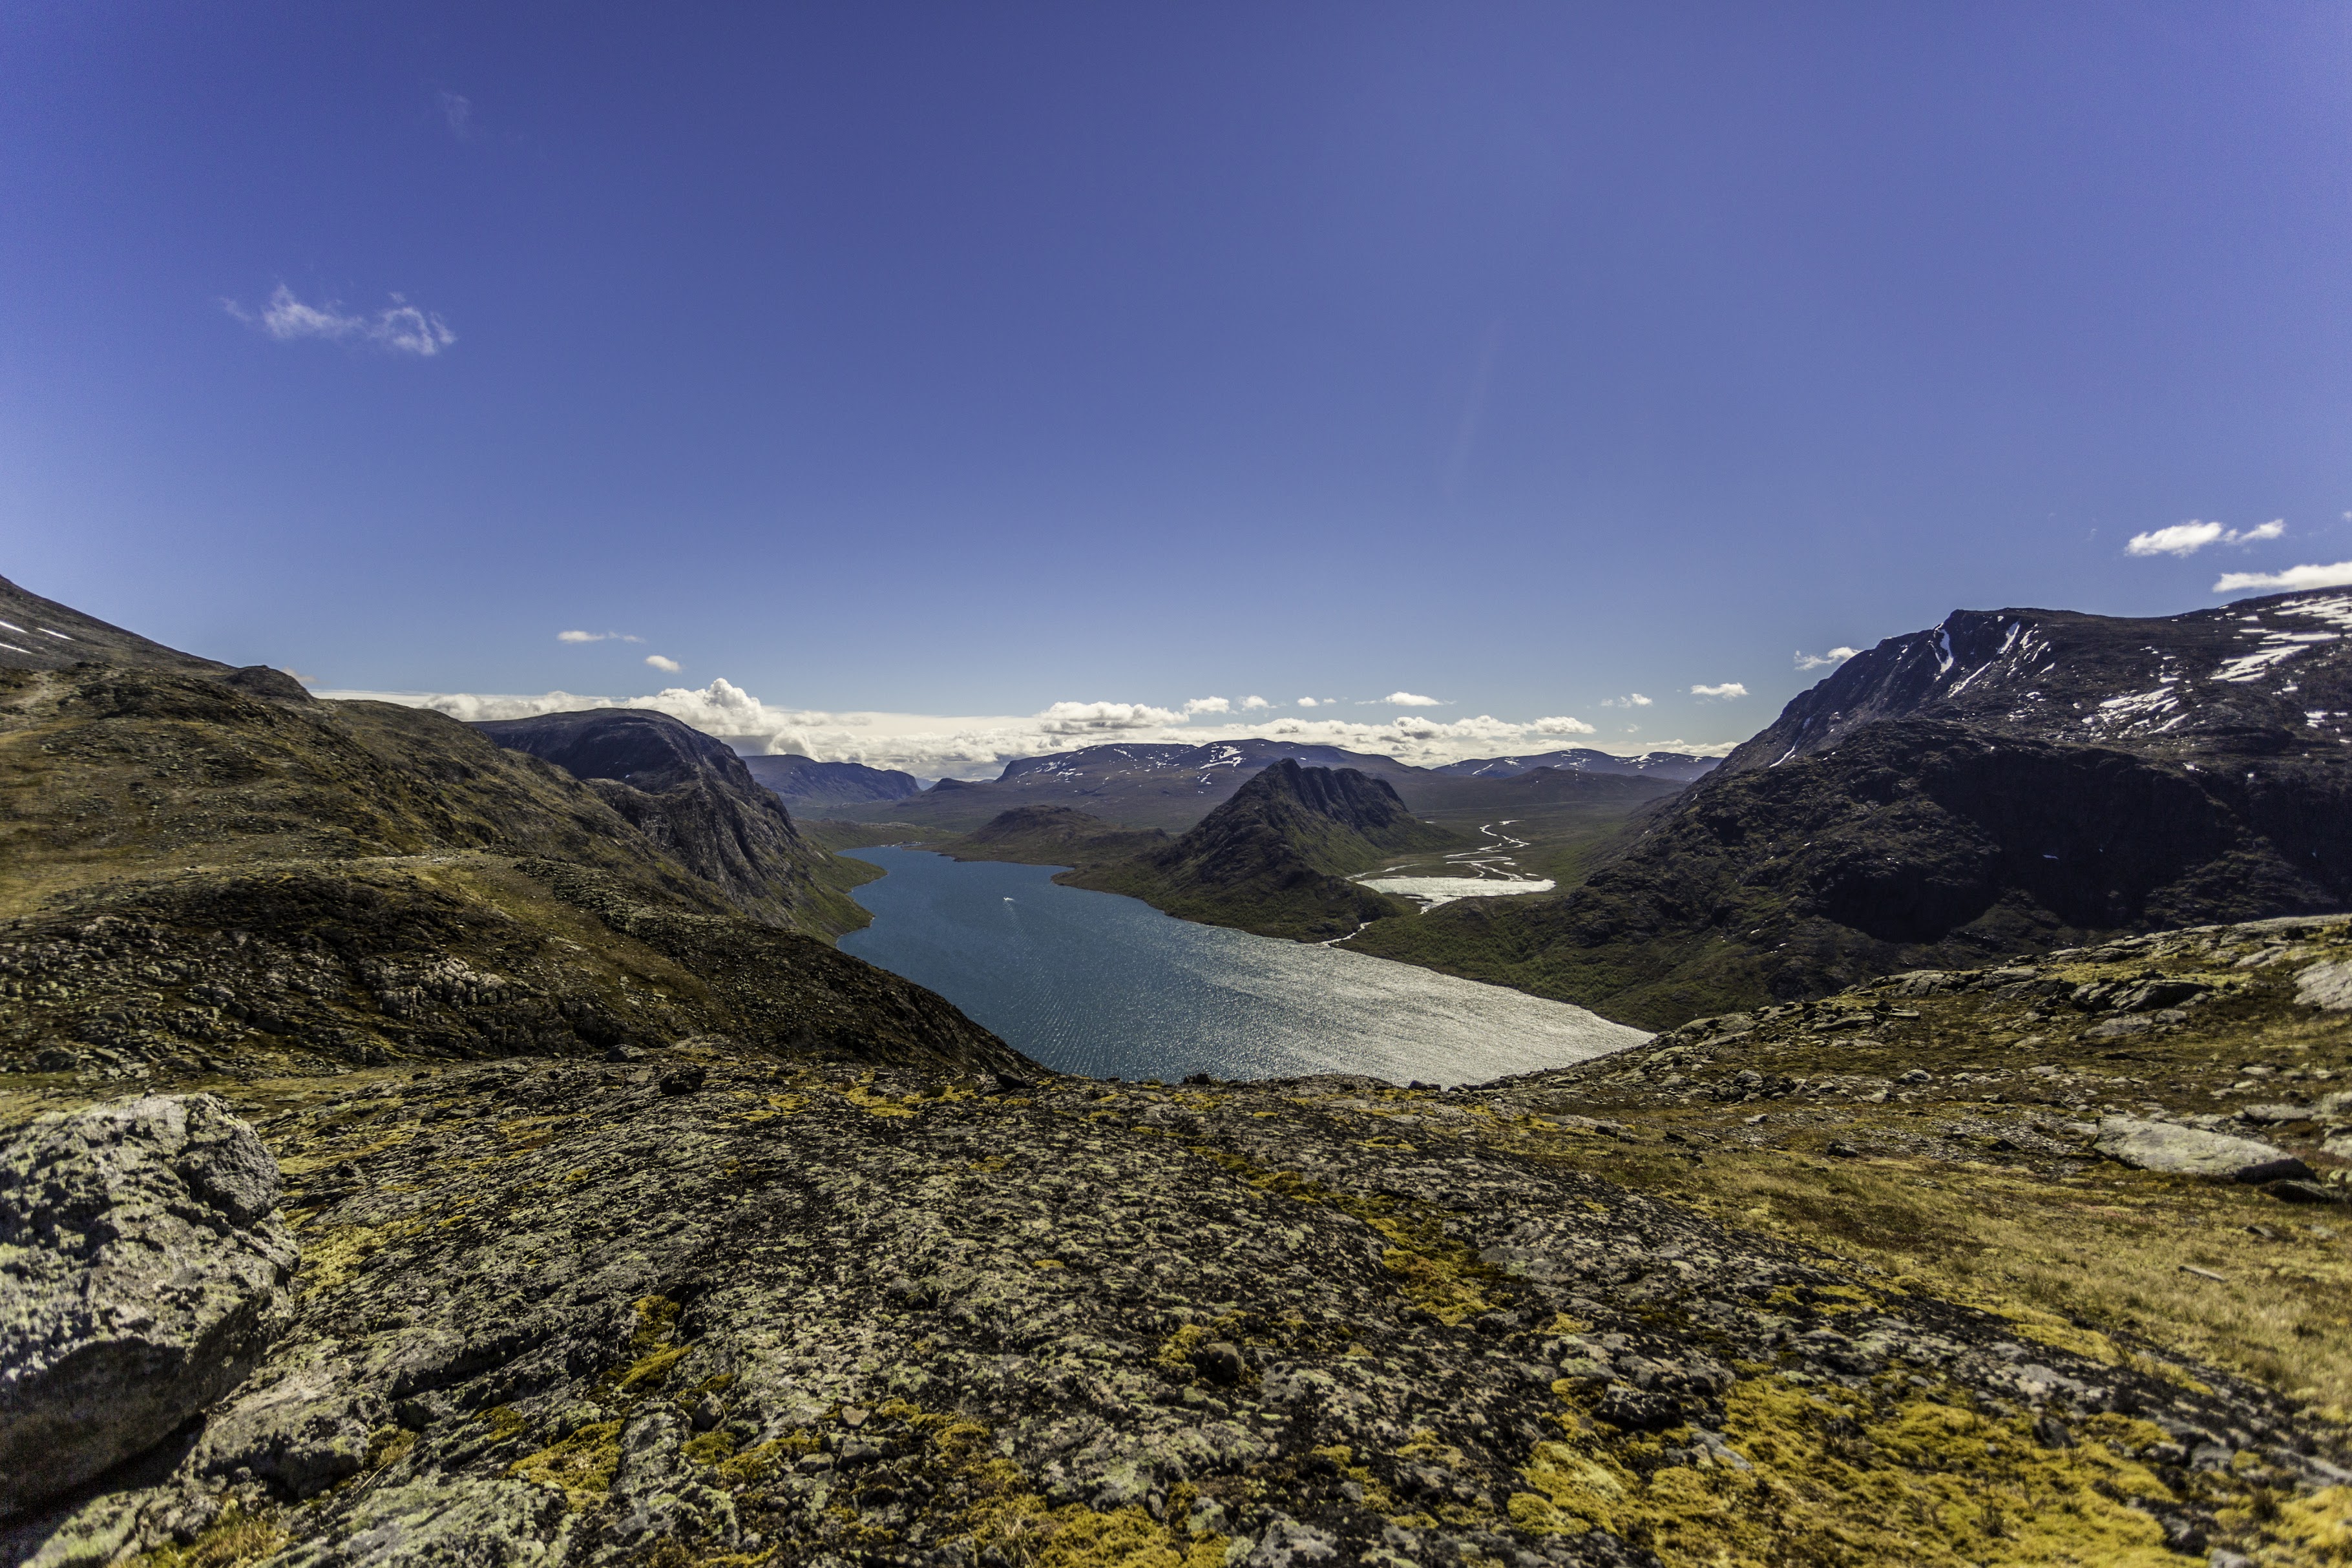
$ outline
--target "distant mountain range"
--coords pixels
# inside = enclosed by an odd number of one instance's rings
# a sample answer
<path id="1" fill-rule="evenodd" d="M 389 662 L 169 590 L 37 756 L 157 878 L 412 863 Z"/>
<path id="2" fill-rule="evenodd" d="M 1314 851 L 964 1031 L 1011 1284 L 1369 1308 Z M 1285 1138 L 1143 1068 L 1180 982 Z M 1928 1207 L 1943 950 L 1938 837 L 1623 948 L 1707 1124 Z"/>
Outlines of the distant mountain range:
<path id="1" fill-rule="evenodd" d="M 1409 809 L 1419 813 L 1452 806 L 1476 810 L 1483 783 L 1531 774 L 1576 775 L 1592 781 L 1567 787 L 1583 798 L 1616 800 L 1622 791 L 1601 780 L 1639 780 L 1630 800 L 1663 791 L 1714 766 L 1711 761 L 1670 752 L 1624 759 L 1588 749 L 1523 758 L 1477 759 L 1440 768 L 1423 768 L 1388 758 L 1331 747 L 1254 738 L 1197 746 L 1118 742 L 1010 762 L 994 781 L 943 780 L 919 794 L 835 805 L 832 815 L 867 821 L 887 821 L 947 833 L 969 832 L 1016 806 L 1044 803 L 1069 807 L 1124 826 L 1183 831 L 1235 794 L 1244 780 L 1280 760 L 1318 768 L 1344 768 L 1388 782 Z"/>
<path id="2" fill-rule="evenodd" d="M 1298 940 L 1326 940 L 1349 935 L 1369 921 L 1412 913 L 1412 904 L 1346 880 L 1390 853 L 1455 847 L 1462 839 L 1416 819 L 1387 782 L 1355 769 L 1307 767 L 1283 758 L 1257 770 L 1226 800 L 1172 844 L 1109 865 L 1083 869 L 1061 879 L 1079 885 L 1135 895 L 1172 915 Z"/>
<path id="3" fill-rule="evenodd" d="M 1470 759 L 1426 770 L 1456 777 L 1507 778 L 1542 768 L 1612 775 L 1633 775 L 1685 782 L 1695 779 L 1717 767 L 1719 759 L 1675 752 L 1652 752 L 1637 757 L 1622 757 L 1590 748 L 1571 748 L 1528 756 Z"/>
<path id="4" fill-rule="evenodd" d="M 2036 610 L 1956 612 L 1937 627 L 1883 642 L 1789 704 L 1778 719 L 1681 795 L 1636 811 L 1599 869 L 1567 897 L 1447 905 L 1415 922 L 1382 922 L 1355 946 L 1578 1001 L 1626 1021 L 1660 1024 L 1726 1006 L 1819 994 L 1875 973 L 2046 951 L 2116 933 L 2345 909 L 2352 890 L 2352 593 L 2276 595 L 2173 617 L 2126 619 Z"/>
<path id="5" fill-rule="evenodd" d="M 919 793 L 923 786 L 911 773 L 880 769 L 852 762 L 825 762 L 790 753 L 743 758 L 744 764 L 754 779 L 775 793 L 790 808 L 809 815 L 838 807 L 900 800 Z"/>

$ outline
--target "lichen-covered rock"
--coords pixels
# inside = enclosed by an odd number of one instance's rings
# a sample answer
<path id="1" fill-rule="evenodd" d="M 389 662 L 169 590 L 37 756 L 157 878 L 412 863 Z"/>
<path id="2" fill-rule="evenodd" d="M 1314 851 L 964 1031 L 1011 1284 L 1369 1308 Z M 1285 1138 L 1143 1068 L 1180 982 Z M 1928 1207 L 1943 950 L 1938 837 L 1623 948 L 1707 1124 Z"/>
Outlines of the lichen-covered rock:
<path id="1" fill-rule="evenodd" d="M 1307 1568 L 1801 1562 L 1832 1538 L 1851 1562 L 2155 1562 L 2261 1536 L 2252 1521 L 2342 1483 L 2333 1437 L 2258 1387 L 2066 1324 L 2033 1328 L 1565 1168 L 1559 1149 L 1591 1135 L 1513 1109 L 1514 1088 L 1434 1095 L 1345 1079 L 1167 1087 L 1049 1080 L 1010 1095 L 976 1092 L 969 1079 L 814 1071 L 711 1050 L 698 1092 L 663 1093 L 663 1067 L 547 1060 L 314 1093 L 262 1125 L 282 1145 L 306 1251 L 296 1321 L 124 1529 L 60 1524 L 43 1547 L 65 1568 L 114 1540 L 214 1564 L 620 1568 L 700 1562 L 919 1568 Z"/>
<path id="2" fill-rule="evenodd" d="M 2141 1169 L 2173 1175 L 2200 1176 L 2252 1183 L 2305 1178 L 2313 1174 L 2303 1161 L 2267 1143 L 2171 1124 L 2126 1116 L 2108 1116 L 2101 1119 L 2095 1146 L 2100 1153 Z"/>
<path id="3" fill-rule="evenodd" d="M 2312 965 L 2300 973 L 2297 982 L 2297 999 L 2329 1011 L 2352 1010 L 2352 962 L 2327 962 Z"/>
<path id="4" fill-rule="evenodd" d="M 72 1486 L 150 1447 L 242 1380 L 289 1317 L 285 1289 L 296 1267 L 297 1247 L 278 1217 L 278 1166 L 253 1131 L 211 1095 L 136 1097 L 40 1118 L 0 1139 L 0 1517 Z"/>

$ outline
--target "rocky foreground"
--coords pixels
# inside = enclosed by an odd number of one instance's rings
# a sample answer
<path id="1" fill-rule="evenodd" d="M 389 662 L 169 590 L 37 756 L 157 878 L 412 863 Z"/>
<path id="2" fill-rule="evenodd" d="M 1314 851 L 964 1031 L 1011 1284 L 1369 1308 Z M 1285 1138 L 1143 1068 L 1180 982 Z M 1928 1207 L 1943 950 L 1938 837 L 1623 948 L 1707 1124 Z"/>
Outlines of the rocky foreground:
<path id="1" fill-rule="evenodd" d="M 706 1040 L 608 1062 L 553 1058 L 218 1084 L 278 1160 L 300 1270 L 261 1307 L 286 1324 L 248 1377 L 146 1456 L 18 1521 L 9 1555 L 44 1564 L 664 1563 L 1378 1564 L 2344 1562 L 2352 1548 L 2352 1491 L 2336 1376 L 2346 1225 L 2322 1098 L 2351 1061 L 2342 1013 L 2308 998 L 2352 952 L 2342 921 L 2189 935 L 2010 972 L 1910 977 L 1775 1017 L 1716 1020 L 1588 1067 L 1451 1092 L 1335 1078 L 1250 1085 L 1019 1081 L 785 1060 Z M 2275 1254 L 2309 1252 L 2309 1341 L 2289 1329 L 2266 1368 L 2225 1333 L 2135 1332 L 2118 1298 L 2019 1300 L 1997 1270 L 1955 1273 L 1968 1239 L 1859 1237 L 1811 1236 L 1802 1218 L 1843 1184 L 1864 1218 L 1910 1180 L 1931 1228 L 1951 1186 L 1974 1207 L 2179 1211 L 2170 1235 L 2092 1216 L 2086 1270 L 2237 1290 L 2195 1260 L 2221 1226 Z M 1989 1027 L 2009 1013 L 2184 1061 L 2267 1030 L 2281 1061 L 2230 1062 L 2227 1081 L 2035 1070 L 2048 1047 Z M 2135 1169 L 2099 1149 L 2116 1118 L 2261 1142 L 2296 1166 L 2243 1181 Z M 28 1235 L 123 1228 L 19 1178 L 1 1256 L 19 1270 Z M 61 1109 L 10 1135 L 58 1146 L 92 1117 L 121 1133 L 122 1109 Z M 271 1222 L 212 1208 L 221 1246 Z M 1846 1071 L 1794 1073 L 1809 1047 Z M 2305 1112 L 2280 1122 L 2243 1085 Z M 10 1291 L 8 1356 L 28 1333 Z"/>

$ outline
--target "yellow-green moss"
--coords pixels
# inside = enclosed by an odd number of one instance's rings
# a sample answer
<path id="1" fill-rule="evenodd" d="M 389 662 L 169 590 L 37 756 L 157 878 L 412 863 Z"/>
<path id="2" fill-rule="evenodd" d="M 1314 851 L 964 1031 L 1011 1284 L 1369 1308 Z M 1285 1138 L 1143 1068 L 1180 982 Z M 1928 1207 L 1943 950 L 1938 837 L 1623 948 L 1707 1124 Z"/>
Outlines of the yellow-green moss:
<path id="1" fill-rule="evenodd" d="M 306 1299 L 339 1287 L 355 1275 L 367 1258 L 390 1242 L 425 1230 L 426 1221 L 411 1218 L 372 1227 L 357 1226 L 336 1228 L 304 1245 L 300 1273 L 301 1293 Z"/>
<path id="2" fill-rule="evenodd" d="M 552 1446 L 511 1463 L 505 1473 L 511 1478 L 551 1486 L 565 1492 L 574 1507 L 603 1498 L 608 1492 L 618 1466 L 621 1421 L 612 1420 L 585 1426 Z"/>
<path id="3" fill-rule="evenodd" d="M 2179 1565 L 2154 1519 L 2128 1503 L 2168 1496 L 2158 1477 L 2118 1450 L 2160 1437 L 2154 1428 L 2112 1417 L 2095 1418 L 2076 1448 L 2043 1448 L 2021 1418 L 1998 1420 L 1950 1405 L 1912 1399 L 1882 1421 L 1862 1420 L 1867 1408 L 1843 1390 L 1816 1398 L 1771 1375 L 1739 1384 L 1727 1398 L 1726 1440 L 1752 1463 L 1748 1469 L 1710 1460 L 1642 1472 L 1623 1461 L 1638 1445 L 1584 1439 L 1540 1443 L 1521 1475 L 1528 1488 L 1509 1500 L 1513 1522 L 1538 1533 L 1576 1534 L 1598 1526 L 1650 1548 L 1669 1564 L 1776 1563 L 1963 1565 Z M 1860 1437 L 1837 1436 L 1860 1422 Z"/>
<path id="4" fill-rule="evenodd" d="M 130 1559 L 123 1568 L 236 1568 L 272 1556 L 285 1545 L 288 1538 L 271 1512 L 248 1513 L 234 1506 L 225 1510 L 188 1545 L 167 1544 Z"/>

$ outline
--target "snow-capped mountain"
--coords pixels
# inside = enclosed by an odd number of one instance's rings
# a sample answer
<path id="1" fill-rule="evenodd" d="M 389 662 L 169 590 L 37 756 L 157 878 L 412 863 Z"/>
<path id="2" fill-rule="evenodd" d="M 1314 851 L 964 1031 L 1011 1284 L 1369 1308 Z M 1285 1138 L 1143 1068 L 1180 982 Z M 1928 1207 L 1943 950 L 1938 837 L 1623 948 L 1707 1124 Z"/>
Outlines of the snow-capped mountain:
<path id="1" fill-rule="evenodd" d="M 2352 744 L 2352 591 L 2325 591 L 2277 595 L 2169 617 L 2137 619 L 2038 610 L 1955 612 L 1934 628 L 1884 641 L 1790 703 L 1778 720 L 1726 758 L 1726 774 L 1777 765 L 1829 749 L 1864 726 L 1901 716 L 1946 719 L 1979 731 L 2074 745 L 2096 745 L 2194 763 L 2200 757 L 2330 753 Z"/>
<path id="2" fill-rule="evenodd" d="M 1719 759 L 1677 752 L 1655 751 L 1639 756 L 1618 756 L 1585 747 L 1532 755 L 1465 760 L 1431 770 L 1451 776 L 1482 778 L 1507 778 L 1547 768 L 1576 772 L 1650 777 L 1685 782 L 1697 779 L 1717 768 Z"/>

